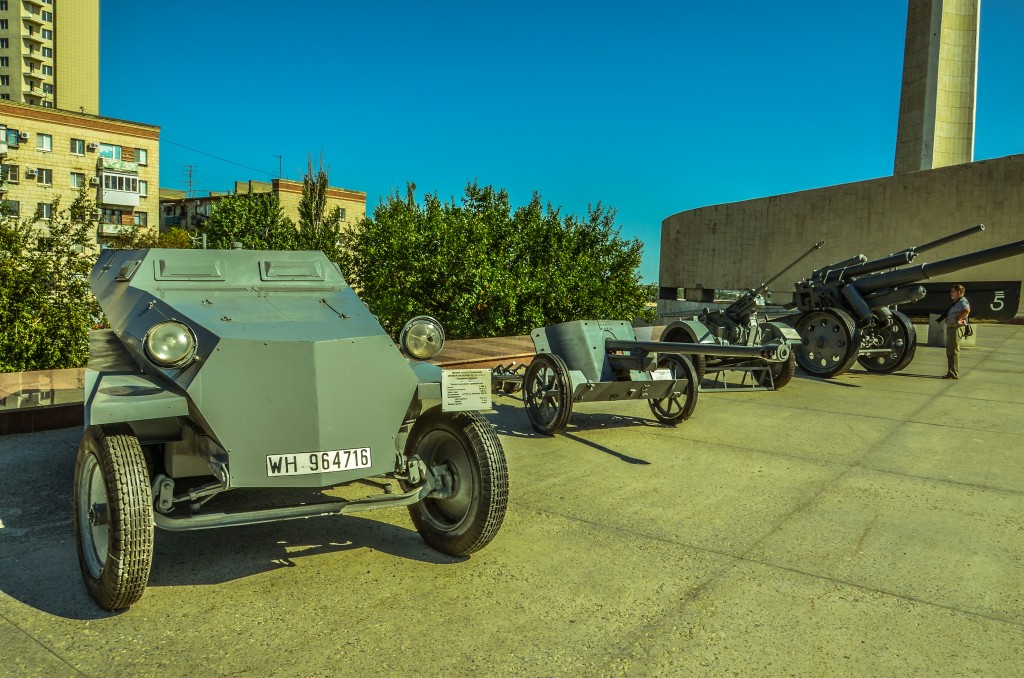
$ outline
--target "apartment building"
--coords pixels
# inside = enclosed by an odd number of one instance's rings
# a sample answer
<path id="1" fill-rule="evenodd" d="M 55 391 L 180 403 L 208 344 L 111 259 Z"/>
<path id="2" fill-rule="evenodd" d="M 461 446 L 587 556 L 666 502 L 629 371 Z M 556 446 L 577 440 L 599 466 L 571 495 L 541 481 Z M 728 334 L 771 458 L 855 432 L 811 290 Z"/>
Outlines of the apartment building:
<path id="1" fill-rule="evenodd" d="M 205 196 L 186 197 L 185 191 L 162 188 L 160 192 L 160 224 L 161 230 L 177 226 L 190 230 L 201 230 L 212 209 L 228 193 L 212 192 Z M 269 182 L 251 181 L 235 182 L 235 193 L 244 195 L 250 193 L 273 193 L 278 197 L 284 216 L 297 225 L 299 221 L 298 207 L 302 192 L 302 181 L 275 179 Z M 327 207 L 328 213 L 340 207 L 342 226 L 346 228 L 354 226 L 362 220 L 366 212 L 366 192 L 336 187 L 327 187 Z"/>
<path id="2" fill-rule="evenodd" d="M 99 111 L 99 0 L 0 0 L 0 99 L 97 115 Z"/>
<path id="3" fill-rule="evenodd" d="M 16 217 L 31 217 L 39 207 L 45 220 L 50 217 L 50 205 L 58 195 L 64 208 L 74 199 L 80 187 L 86 186 L 97 207 L 96 242 L 103 246 L 126 226 L 136 225 L 155 229 L 158 224 L 159 198 L 159 127 L 152 125 L 7 101 L 0 101 L 0 159 L 2 163 L 0 190 L 7 203 L 9 214 Z"/>

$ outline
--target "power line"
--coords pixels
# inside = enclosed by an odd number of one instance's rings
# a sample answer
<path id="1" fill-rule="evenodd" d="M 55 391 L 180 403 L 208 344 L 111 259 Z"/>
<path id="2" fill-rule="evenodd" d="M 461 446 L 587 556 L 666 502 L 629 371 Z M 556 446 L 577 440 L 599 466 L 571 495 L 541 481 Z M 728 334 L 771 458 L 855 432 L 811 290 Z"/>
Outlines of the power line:
<path id="1" fill-rule="evenodd" d="M 274 173 L 258 169 L 199 150 L 170 140 L 163 137 L 161 137 L 161 142 L 165 142 L 185 149 L 203 155 L 231 164 L 273 177 Z"/>

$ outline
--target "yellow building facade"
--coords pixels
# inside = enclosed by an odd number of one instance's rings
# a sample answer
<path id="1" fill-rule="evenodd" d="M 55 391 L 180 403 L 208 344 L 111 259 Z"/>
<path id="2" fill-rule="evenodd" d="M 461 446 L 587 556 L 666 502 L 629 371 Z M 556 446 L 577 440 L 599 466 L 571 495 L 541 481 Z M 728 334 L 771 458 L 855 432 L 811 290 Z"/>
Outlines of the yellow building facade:
<path id="1" fill-rule="evenodd" d="M 299 223 L 298 205 L 301 198 L 303 182 L 285 179 L 274 179 L 269 182 L 250 181 L 246 182 L 235 182 L 235 193 L 242 194 L 249 193 L 273 193 L 278 197 L 284 216 L 290 219 L 295 225 Z M 343 228 L 349 228 L 357 224 L 366 216 L 366 192 L 337 187 L 328 187 L 326 194 L 327 212 L 331 213 L 336 208 L 342 209 L 341 220 Z"/>
<path id="2" fill-rule="evenodd" d="M 97 243 L 102 245 L 126 226 L 136 225 L 155 230 L 159 223 L 159 126 L 0 100 L 0 155 L 3 167 L 1 188 L 10 214 L 19 218 L 31 217 L 39 207 L 47 220 L 52 202 L 59 197 L 61 209 L 66 208 L 84 185 L 97 208 L 96 217 L 99 224 L 95 235 Z"/>
<path id="3" fill-rule="evenodd" d="M 0 99 L 97 115 L 99 111 L 99 0 L 0 0 Z"/>

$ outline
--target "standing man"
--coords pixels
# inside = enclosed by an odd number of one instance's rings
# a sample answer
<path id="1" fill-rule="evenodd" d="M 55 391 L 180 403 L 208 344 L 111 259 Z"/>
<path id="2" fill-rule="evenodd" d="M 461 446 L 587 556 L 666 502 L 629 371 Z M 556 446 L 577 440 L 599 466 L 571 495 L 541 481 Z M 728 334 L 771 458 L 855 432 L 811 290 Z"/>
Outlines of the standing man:
<path id="1" fill-rule="evenodd" d="M 946 333 L 946 351 L 948 370 L 942 379 L 958 379 L 958 367 L 960 348 L 960 340 L 964 337 L 966 321 L 970 313 L 971 307 L 965 296 L 965 287 L 961 284 L 956 284 L 951 288 L 950 295 L 952 302 L 945 314 L 943 321 Z"/>

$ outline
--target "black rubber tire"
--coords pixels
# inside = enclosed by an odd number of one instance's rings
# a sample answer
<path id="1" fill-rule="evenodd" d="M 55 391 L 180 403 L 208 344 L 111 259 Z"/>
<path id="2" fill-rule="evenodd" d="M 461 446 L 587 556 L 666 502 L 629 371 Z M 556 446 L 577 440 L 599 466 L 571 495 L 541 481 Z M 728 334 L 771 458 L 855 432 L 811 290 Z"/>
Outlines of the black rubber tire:
<path id="1" fill-rule="evenodd" d="M 142 597 L 149 579 L 153 553 L 154 528 L 152 491 L 145 456 L 137 438 L 127 424 L 87 427 L 78 450 L 74 477 L 73 500 L 75 536 L 80 566 L 87 590 L 98 605 L 112 611 L 127 609 Z M 98 517 L 101 523 L 105 520 L 106 528 L 93 522 L 92 517 Z"/>
<path id="2" fill-rule="evenodd" d="M 698 388 L 707 372 L 707 356 L 703 355 L 688 355 L 684 358 L 688 360 L 695 370 Z M 690 335 L 690 333 L 680 328 L 675 328 L 661 337 L 660 341 L 665 342 L 697 343 L 696 338 Z"/>
<path id="3" fill-rule="evenodd" d="M 761 387 L 768 388 L 774 385 L 774 390 L 778 391 L 787 385 L 792 379 L 797 369 L 796 350 L 792 350 L 787 360 L 775 363 L 768 363 L 767 367 L 771 372 L 771 380 L 769 380 L 767 372 L 760 370 L 751 373 L 756 383 Z"/>
<path id="4" fill-rule="evenodd" d="M 809 312 L 802 315 L 793 327 L 801 337 L 801 344 L 794 347 L 799 367 L 806 373 L 812 376 L 830 378 L 843 374 L 850 369 L 858 357 L 861 343 L 860 331 L 849 314 L 841 309 L 834 308 Z"/>
<path id="5" fill-rule="evenodd" d="M 503 448 L 491 424 L 477 412 L 462 412 L 446 413 L 436 406 L 418 418 L 408 441 L 407 454 L 415 454 L 430 468 L 444 465 L 453 479 L 453 496 L 448 498 L 427 498 L 408 507 L 412 521 L 424 541 L 437 550 L 451 556 L 466 556 L 484 547 L 494 538 L 503 522 L 508 500 L 508 472 Z"/>
<path id="6" fill-rule="evenodd" d="M 670 369 L 674 379 L 686 378 L 689 382 L 681 398 L 669 396 L 662 399 L 649 401 L 649 405 L 653 414 L 658 421 L 666 425 L 673 426 L 690 418 L 696 406 L 699 392 L 699 384 L 694 366 L 682 356 L 674 354 L 662 354 L 659 359 L 657 365 L 658 369 Z"/>
<path id="7" fill-rule="evenodd" d="M 893 313 L 893 320 L 891 325 L 878 330 L 883 336 L 883 346 L 896 345 L 892 354 L 887 356 L 867 355 L 858 358 L 859 364 L 867 370 L 875 373 L 886 374 L 895 372 L 904 369 L 914 358 L 917 346 L 916 331 L 911 320 L 904 314 L 898 311 Z"/>
<path id="8" fill-rule="evenodd" d="M 555 435 L 567 426 L 571 416 L 572 406 L 571 382 L 568 367 L 558 355 L 547 353 L 536 354 L 527 369 L 523 379 L 524 401 L 528 417 L 534 430 L 545 435 Z"/>

